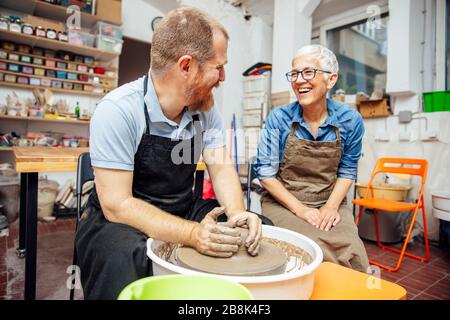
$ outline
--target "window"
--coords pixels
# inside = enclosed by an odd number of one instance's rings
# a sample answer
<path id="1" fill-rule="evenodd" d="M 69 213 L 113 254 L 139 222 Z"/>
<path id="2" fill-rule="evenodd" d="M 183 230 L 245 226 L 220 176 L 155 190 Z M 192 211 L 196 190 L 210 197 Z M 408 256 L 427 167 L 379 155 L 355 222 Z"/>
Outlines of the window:
<path id="1" fill-rule="evenodd" d="M 359 92 L 364 92 L 370 96 L 375 92 L 384 94 L 386 86 L 387 58 L 387 39 L 388 17 L 386 13 L 377 20 L 365 20 L 327 31 L 327 40 L 328 48 L 332 50 L 336 55 L 340 66 L 338 82 L 331 92 L 332 95 L 339 89 L 344 90 L 346 94 L 355 94 Z"/>

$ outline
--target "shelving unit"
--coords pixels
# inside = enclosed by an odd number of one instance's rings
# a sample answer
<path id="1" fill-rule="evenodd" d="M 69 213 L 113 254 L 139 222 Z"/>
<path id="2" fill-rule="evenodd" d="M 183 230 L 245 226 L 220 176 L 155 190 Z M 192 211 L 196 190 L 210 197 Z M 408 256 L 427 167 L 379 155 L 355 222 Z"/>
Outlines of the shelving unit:
<path id="1" fill-rule="evenodd" d="M 44 18 L 55 20 L 62 22 L 66 21 L 68 16 L 67 12 L 67 8 L 59 5 L 56 5 L 37 0 L 2 0 L 1 6 L 7 8 L 25 13 Z M 84 12 L 80 12 L 81 21 L 82 27 L 90 28 L 96 24 L 99 20 L 97 16 Z M 107 22 L 107 20 L 101 20 Z"/>
<path id="2" fill-rule="evenodd" d="M 2 50 L 22 56 L 26 56 L 59 62 L 70 63 L 77 66 L 77 70 L 65 69 L 54 66 L 50 67 L 32 63 L 33 61 L 26 62 L 10 60 L 9 57 L 0 60 L 3 63 L 55 71 L 60 71 L 89 77 L 89 81 L 84 81 L 58 78 L 5 70 L 0 70 L 5 75 L 9 74 L 31 78 L 42 79 L 94 86 L 93 78 L 97 76 L 107 89 L 107 80 L 113 86 L 118 79 L 118 65 L 120 53 L 107 51 L 96 48 L 30 35 L 0 29 L 0 42 L 8 42 L 57 51 L 65 51 L 73 54 L 92 57 L 96 62 L 90 64 L 49 57 L 22 52 L 16 50 Z M 71 14 L 67 12 L 68 8 L 38 0 L 0 0 L 0 9 L 9 9 L 18 12 L 18 16 L 30 15 L 65 23 L 67 19 Z M 42 123 L 42 126 L 50 128 L 59 125 L 72 135 L 86 136 L 90 122 L 71 118 L 65 119 L 54 119 L 0 115 L 0 122 L 9 123 L 12 128 L 26 126 L 25 131 L 19 134 L 26 134 L 32 123 Z M 0 81 L 0 87 L 8 87 L 32 90 L 36 88 L 41 89 L 49 89 L 56 93 L 61 93 L 69 95 L 88 96 L 101 98 L 106 94 L 102 93 L 95 93 L 91 91 L 83 91 L 34 85 Z M 81 24 L 82 29 L 91 29 L 99 21 L 109 22 L 108 20 L 100 19 L 96 16 L 85 12 L 80 12 Z M 92 73 L 78 70 L 80 64 L 89 68 L 101 67 L 108 71 L 115 72 L 109 75 Z M 0 147 L 0 153 L 4 154 L 14 149 L 10 147 Z"/>
<path id="3" fill-rule="evenodd" d="M 36 88 L 41 89 L 51 89 L 51 91 L 55 92 L 80 95 L 85 95 L 95 97 L 102 97 L 105 95 L 103 94 L 86 91 L 81 91 L 66 89 L 60 89 L 41 86 L 36 86 L 28 84 L 21 84 L 8 82 L 4 81 L 0 81 L 0 85 L 5 86 L 18 88 L 25 89 L 32 89 Z"/>
<path id="4" fill-rule="evenodd" d="M 111 77 L 104 75 L 92 73 L 78 71 L 76 70 L 64 69 L 35 64 L 27 63 L 5 59 L 0 59 L 0 62 L 2 62 L 20 65 L 49 70 L 58 71 L 62 71 L 64 72 L 77 74 L 86 75 L 90 77 L 98 77 L 103 79 L 112 80 L 117 80 L 117 78 L 115 77 Z M 75 82 L 76 84 L 75 80 L 65 79 L 71 82 Z M 61 60 L 59 60 L 59 61 L 67 63 L 67 61 Z M 27 54 L 22 53 L 22 55 L 23 55 L 32 56 Z M 84 82 L 85 84 L 89 84 L 88 82 Z M 29 75 L 32 76 L 34 75 Z"/>
<path id="5" fill-rule="evenodd" d="M 20 44 L 28 45 L 34 47 L 41 47 L 57 51 L 59 50 L 71 52 L 77 54 L 86 56 L 90 56 L 97 60 L 104 61 L 109 61 L 120 56 L 120 54 L 118 53 L 106 51 L 91 47 L 83 46 L 78 45 L 67 42 L 45 38 L 27 34 L 14 32 L 7 30 L 0 30 L 0 40 L 4 40 L 14 42 Z"/>

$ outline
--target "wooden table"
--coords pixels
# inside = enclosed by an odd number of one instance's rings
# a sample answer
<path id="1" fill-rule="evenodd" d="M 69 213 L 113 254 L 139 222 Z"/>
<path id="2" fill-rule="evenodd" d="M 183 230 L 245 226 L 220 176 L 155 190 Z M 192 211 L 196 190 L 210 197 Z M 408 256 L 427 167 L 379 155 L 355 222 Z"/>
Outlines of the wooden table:
<path id="1" fill-rule="evenodd" d="M 363 273 L 329 262 L 323 262 L 316 271 L 314 289 L 311 300 L 405 300 L 407 291 L 404 288 L 394 283 L 384 280 L 374 278 L 367 274 Z"/>
<path id="2" fill-rule="evenodd" d="M 21 174 L 20 199 L 19 245 L 18 251 L 19 257 L 25 257 L 25 279 L 24 298 L 27 300 L 34 300 L 36 295 L 36 264 L 37 238 L 38 174 L 46 172 L 67 172 L 76 171 L 78 158 L 81 153 L 88 152 L 89 148 L 61 148 L 39 147 L 14 147 L 13 151 L 15 159 L 16 171 Z M 206 165 L 200 162 L 197 166 L 197 170 L 195 182 L 195 193 L 197 196 L 202 194 L 204 170 L 206 170 Z"/>

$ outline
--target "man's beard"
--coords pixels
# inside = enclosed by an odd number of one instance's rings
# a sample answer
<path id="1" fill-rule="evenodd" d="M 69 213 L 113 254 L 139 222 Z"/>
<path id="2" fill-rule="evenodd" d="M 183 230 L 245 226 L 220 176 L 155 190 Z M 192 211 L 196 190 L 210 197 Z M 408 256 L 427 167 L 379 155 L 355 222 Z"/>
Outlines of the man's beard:
<path id="1" fill-rule="evenodd" d="M 187 88 L 185 93 L 186 99 L 188 105 L 188 109 L 192 111 L 199 111 L 204 112 L 209 111 L 213 107 L 214 103 L 214 98 L 210 88 L 205 88 L 207 87 L 201 85 L 201 80 L 202 76 L 200 71 L 195 78 L 192 85 Z"/>

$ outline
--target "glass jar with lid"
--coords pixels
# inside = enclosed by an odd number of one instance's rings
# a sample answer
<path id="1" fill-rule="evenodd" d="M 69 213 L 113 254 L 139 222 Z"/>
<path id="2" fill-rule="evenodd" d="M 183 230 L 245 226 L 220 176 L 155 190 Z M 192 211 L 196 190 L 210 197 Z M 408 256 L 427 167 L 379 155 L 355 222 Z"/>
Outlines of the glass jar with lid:
<path id="1" fill-rule="evenodd" d="M 60 32 L 62 31 L 58 32 L 58 40 L 61 41 L 68 42 L 68 36 L 67 32 Z"/>
<path id="2" fill-rule="evenodd" d="M 50 29 L 47 29 L 46 35 L 48 39 L 50 39 L 55 40 L 57 37 L 57 33 L 55 29 L 54 29 L 48 28 Z"/>
<path id="3" fill-rule="evenodd" d="M 0 30 L 9 30 L 9 18 L 5 16 L 0 16 Z"/>
<path id="4" fill-rule="evenodd" d="M 12 32 L 16 32 L 21 33 L 22 31 L 22 24 L 23 24 L 19 17 L 11 17 L 10 20 L 9 26 L 9 30 Z"/>
<path id="5" fill-rule="evenodd" d="M 45 29 L 41 26 L 37 26 L 35 29 L 35 35 L 39 37 L 46 37 L 46 33 Z"/>
<path id="6" fill-rule="evenodd" d="M 34 33 L 34 28 L 31 24 L 25 23 L 24 23 L 22 27 L 22 33 L 29 35 L 33 35 Z"/>

